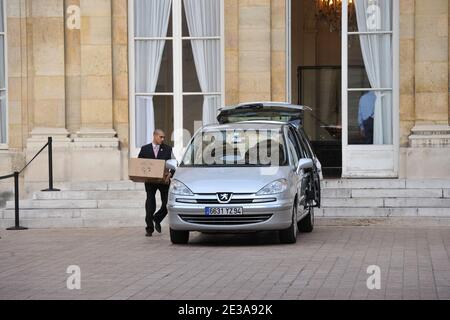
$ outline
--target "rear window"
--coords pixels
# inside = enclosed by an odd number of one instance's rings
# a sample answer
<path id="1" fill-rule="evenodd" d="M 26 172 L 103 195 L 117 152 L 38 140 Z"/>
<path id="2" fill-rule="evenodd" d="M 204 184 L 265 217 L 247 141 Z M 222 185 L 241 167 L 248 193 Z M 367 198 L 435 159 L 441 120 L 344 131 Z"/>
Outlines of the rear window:
<path id="1" fill-rule="evenodd" d="M 226 115 L 222 117 L 221 118 L 221 123 L 225 124 L 228 123 L 236 123 L 246 121 L 270 121 L 285 122 L 289 122 L 293 121 L 293 116 L 291 115 L 281 115 L 278 113 L 272 113 L 266 112 L 268 113 L 259 114 L 255 114 L 247 113 L 236 115 Z"/>
<path id="2" fill-rule="evenodd" d="M 231 167 L 238 167 L 247 166 L 251 167 L 286 166 L 288 161 L 284 138 L 282 131 L 278 130 L 227 130 L 200 132 L 196 135 L 188 147 L 181 165 L 183 167 L 203 167 L 208 166 Z"/>
<path id="3" fill-rule="evenodd" d="M 290 122 L 301 121 L 303 117 L 303 110 L 298 110 L 273 106 L 274 107 L 267 106 L 263 107 L 253 106 L 244 107 L 228 110 L 224 110 L 220 113 L 218 117 L 219 123 L 223 124 L 236 123 L 246 121 L 265 121 Z"/>

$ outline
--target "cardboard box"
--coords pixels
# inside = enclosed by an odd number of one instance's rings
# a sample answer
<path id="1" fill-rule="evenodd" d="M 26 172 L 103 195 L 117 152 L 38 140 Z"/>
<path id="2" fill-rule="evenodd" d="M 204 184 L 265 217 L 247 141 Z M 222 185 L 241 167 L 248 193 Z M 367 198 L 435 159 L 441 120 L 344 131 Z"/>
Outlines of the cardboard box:
<path id="1" fill-rule="evenodd" d="M 141 183 L 164 184 L 170 184 L 170 175 L 169 171 L 165 167 L 166 161 L 162 160 L 144 159 L 130 159 L 129 164 L 129 178 L 134 182 Z"/>

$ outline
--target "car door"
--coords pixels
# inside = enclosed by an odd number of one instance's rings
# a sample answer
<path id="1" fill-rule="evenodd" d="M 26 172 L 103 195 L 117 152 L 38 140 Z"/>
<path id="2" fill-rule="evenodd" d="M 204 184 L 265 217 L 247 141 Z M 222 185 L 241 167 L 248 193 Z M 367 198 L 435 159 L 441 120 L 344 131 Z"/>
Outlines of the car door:
<path id="1" fill-rule="evenodd" d="M 313 179 L 313 188 L 312 192 L 314 193 L 314 203 L 315 201 L 314 207 L 321 208 L 321 182 L 320 163 L 317 157 L 314 152 L 307 136 L 302 127 L 297 130 L 298 135 L 297 136 L 302 147 L 305 151 L 307 158 L 313 159 L 314 163 L 314 166 L 311 178 Z"/>
<path id="2" fill-rule="evenodd" d="M 298 142 L 294 129 L 291 127 L 289 127 L 288 132 L 288 137 L 287 141 L 288 145 L 292 158 L 295 172 L 296 172 L 295 177 L 296 180 L 295 185 L 297 186 L 298 208 L 302 211 L 299 211 L 299 219 L 303 214 L 303 210 L 307 204 L 306 189 L 307 191 L 307 182 L 309 179 L 309 173 L 303 171 L 298 173 L 296 171 L 298 167 L 300 159 L 304 158 L 304 155 Z"/>

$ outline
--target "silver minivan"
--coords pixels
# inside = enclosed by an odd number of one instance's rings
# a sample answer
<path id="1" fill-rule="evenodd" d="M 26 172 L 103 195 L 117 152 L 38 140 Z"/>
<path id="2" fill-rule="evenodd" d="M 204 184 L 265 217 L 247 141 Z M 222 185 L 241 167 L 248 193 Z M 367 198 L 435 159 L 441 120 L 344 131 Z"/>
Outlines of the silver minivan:
<path id="1" fill-rule="evenodd" d="M 314 207 L 317 206 L 314 195 L 314 159 L 305 158 L 305 154 L 294 125 L 288 122 L 279 121 L 251 120 L 216 125 L 206 126 L 197 132 L 191 141 L 173 178 L 169 193 L 168 209 L 171 242 L 175 244 L 186 244 L 189 240 L 189 232 L 194 231 L 200 232 L 227 233 L 267 231 L 278 231 L 281 243 L 295 243 L 298 231 L 312 232 L 314 227 Z M 175 165 L 172 160 L 167 164 L 174 169 Z"/>

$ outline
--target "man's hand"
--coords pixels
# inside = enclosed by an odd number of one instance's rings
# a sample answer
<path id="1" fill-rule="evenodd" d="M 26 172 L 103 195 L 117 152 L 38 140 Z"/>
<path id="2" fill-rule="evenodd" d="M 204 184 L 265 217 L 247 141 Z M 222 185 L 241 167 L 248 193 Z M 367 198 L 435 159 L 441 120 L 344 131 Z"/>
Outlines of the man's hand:
<path id="1" fill-rule="evenodd" d="M 365 130 L 361 128 L 360 131 L 361 136 L 364 138 L 366 137 Z"/>
<path id="2" fill-rule="evenodd" d="M 165 179 L 164 179 L 166 184 L 169 185 L 171 181 L 171 174 L 169 172 L 165 175 Z"/>

